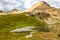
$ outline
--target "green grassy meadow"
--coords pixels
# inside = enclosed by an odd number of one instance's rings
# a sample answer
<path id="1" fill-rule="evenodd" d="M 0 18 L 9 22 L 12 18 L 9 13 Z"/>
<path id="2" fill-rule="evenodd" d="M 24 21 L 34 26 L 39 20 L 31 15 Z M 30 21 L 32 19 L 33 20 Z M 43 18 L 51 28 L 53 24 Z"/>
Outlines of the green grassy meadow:
<path id="1" fill-rule="evenodd" d="M 22 33 L 10 33 L 11 30 L 18 28 L 20 28 L 28 26 L 44 26 L 44 23 L 39 20 L 35 17 L 28 16 L 24 15 L 30 12 L 24 12 L 26 13 L 18 14 L 12 14 L 4 15 L 0 15 L 0 40 L 19 40 L 20 38 L 26 36 L 24 35 L 30 34 L 28 32 Z M 19 36 L 18 37 L 18 35 L 19 35 Z M 23 40 L 23 39 L 22 38 L 22 40 Z"/>
<path id="2" fill-rule="evenodd" d="M 29 16 L 25 16 L 26 13 L 27 15 L 26 11 L 25 13 L 19 14 L 14 14 L 4 15 L 0 15 L 0 33 L 3 33 L 8 32 L 14 29 L 23 27 L 28 26 L 44 26 L 44 23 L 38 20 L 37 18 Z"/>

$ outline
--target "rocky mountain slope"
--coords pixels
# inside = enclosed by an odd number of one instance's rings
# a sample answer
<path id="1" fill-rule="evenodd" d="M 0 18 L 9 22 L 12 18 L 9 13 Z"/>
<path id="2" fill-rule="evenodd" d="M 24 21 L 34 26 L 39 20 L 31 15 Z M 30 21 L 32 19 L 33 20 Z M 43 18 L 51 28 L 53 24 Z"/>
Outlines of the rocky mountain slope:
<path id="1" fill-rule="evenodd" d="M 44 21 L 47 23 L 51 23 L 49 22 L 53 23 L 51 22 L 55 23 L 57 18 L 59 21 L 60 19 L 60 14 L 58 10 L 60 10 L 54 7 L 52 7 L 47 3 L 43 1 L 42 1 L 40 2 L 39 2 L 34 5 L 30 8 L 25 11 L 28 12 L 33 12 L 30 14 L 35 15 L 37 15 L 38 14 L 43 16 L 43 19 L 46 15 L 45 14 L 49 14 L 50 16 L 51 17 L 46 16 L 49 17 L 47 19 L 49 20 L 44 19 Z M 45 16 L 41 15 L 43 14 L 43 12 Z M 55 20 L 54 22 L 52 21 Z M 39 14 L 40 13 L 42 14 Z M 40 17 L 41 17 L 41 16 L 40 15 Z"/>

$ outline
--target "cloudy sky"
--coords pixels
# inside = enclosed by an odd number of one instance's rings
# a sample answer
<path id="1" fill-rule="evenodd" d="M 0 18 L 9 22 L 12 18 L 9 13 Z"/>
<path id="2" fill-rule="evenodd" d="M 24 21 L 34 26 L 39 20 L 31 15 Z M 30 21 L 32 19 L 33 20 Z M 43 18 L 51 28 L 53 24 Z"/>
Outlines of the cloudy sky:
<path id="1" fill-rule="evenodd" d="M 30 7 L 34 4 L 42 0 L 0 0 L 0 10 L 11 10 L 15 8 L 18 9 L 22 10 L 26 9 Z M 60 8 L 60 0 L 43 0 L 52 6 L 58 8 Z"/>

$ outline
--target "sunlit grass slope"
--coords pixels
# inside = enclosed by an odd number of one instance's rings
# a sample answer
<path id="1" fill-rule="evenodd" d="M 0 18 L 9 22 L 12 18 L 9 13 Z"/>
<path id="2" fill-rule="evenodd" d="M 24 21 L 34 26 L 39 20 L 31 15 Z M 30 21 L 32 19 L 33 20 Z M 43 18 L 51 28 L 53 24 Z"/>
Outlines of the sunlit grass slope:
<path id="1" fill-rule="evenodd" d="M 24 15 L 30 12 L 25 12 L 21 14 L 14 14 L 4 15 L 0 15 L 0 33 L 3 33 L 8 32 L 14 29 L 24 27 L 29 26 L 33 26 L 31 25 L 36 26 L 43 26 L 45 24 L 43 22 L 39 21 L 36 17 L 26 16 Z"/>

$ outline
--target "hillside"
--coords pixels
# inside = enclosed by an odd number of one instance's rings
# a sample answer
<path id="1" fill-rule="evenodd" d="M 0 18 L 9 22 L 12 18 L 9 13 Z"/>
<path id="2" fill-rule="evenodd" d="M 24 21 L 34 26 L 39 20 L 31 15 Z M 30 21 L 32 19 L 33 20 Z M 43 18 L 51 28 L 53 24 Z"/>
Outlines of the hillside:
<path id="1" fill-rule="evenodd" d="M 0 15 L 0 33 L 2 33 L 9 32 L 9 31 L 14 29 L 23 27 L 28 26 L 43 26 L 44 23 L 39 21 L 37 18 L 29 16 L 25 16 L 26 12 L 21 14 L 16 14 L 4 15 Z"/>

